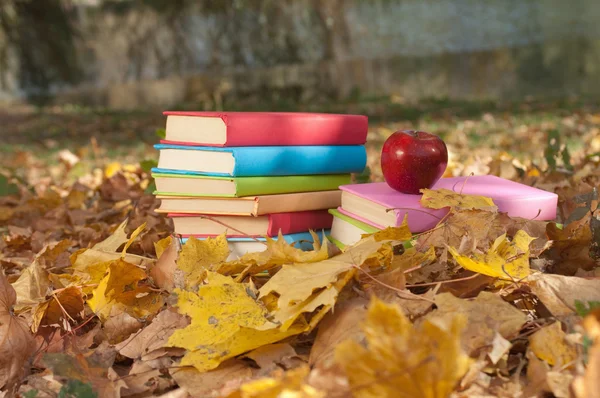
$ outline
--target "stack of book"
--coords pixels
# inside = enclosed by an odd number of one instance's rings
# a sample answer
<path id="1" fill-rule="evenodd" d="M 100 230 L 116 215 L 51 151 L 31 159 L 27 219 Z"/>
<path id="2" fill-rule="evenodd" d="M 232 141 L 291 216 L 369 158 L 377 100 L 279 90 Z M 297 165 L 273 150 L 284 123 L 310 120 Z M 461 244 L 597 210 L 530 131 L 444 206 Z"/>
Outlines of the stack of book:
<path id="1" fill-rule="evenodd" d="M 327 210 L 341 206 L 341 192 L 338 187 L 351 183 L 351 173 L 361 173 L 366 165 L 365 145 L 368 128 L 367 116 L 333 114 L 254 112 L 164 112 L 167 117 L 164 141 L 154 146 L 159 152 L 158 166 L 151 171 L 156 183 L 155 195 L 162 201 L 156 212 L 166 213 L 173 221 L 174 232 L 186 239 L 192 236 L 201 239 L 226 233 L 231 252 L 230 259 L 234 259 L 248 252 L 263 251 L 265 236 L 277 237 L 280 231 L 286 241 L 304 249 L 312 249 L 312 237 L 309 230 L 328 235 L 334 218 Z"/>
<path id="2" fill-rule="evenodd" d="M 385 182 L 360 184 L 350 184 L 339 187 L 342 193 L 340 206 L 336 209 L 329 209 L 330 214 L 334 216 L 330 239 L 340 248 L 355 243 L 361 239 L 361 235 L 373 233 L 387 227 L 396 227 L 401 225 L 406 214 L 409 228 L 414 234 L 433 229 L 448 212 L 450 208 L 436 209 L 425 208 L 419 204 L 422 195 L 404 194 L 394 190 Z M 469 195 L 479 195 L 491 198 L 500 212 L 506 212 L 508 216 L 539 220 L 552 220 L 556 218 L 558 198 L 556 194 L 491 175 L 482 175 L 478 176 L 442 178 L 430 189 L 445 189 Z"/>

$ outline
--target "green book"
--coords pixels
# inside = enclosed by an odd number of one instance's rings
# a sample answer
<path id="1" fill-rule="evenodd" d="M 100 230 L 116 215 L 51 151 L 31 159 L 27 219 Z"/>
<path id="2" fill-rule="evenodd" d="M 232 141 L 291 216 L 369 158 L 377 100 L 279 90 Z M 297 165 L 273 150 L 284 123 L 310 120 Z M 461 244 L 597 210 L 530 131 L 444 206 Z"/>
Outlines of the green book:
<path id="1" fill-rule="evenodd" d="M 351 174 L 304 175 L 294 176 L 229 177 L 202 176 L 165 173 L 153 173 L 152 175 L 155 180 L 156 188 L 155 195 L 170 196 L 199 197 L 240 197 L 260 195 L 337 190 L 340 186 L 351 183 Z"/>

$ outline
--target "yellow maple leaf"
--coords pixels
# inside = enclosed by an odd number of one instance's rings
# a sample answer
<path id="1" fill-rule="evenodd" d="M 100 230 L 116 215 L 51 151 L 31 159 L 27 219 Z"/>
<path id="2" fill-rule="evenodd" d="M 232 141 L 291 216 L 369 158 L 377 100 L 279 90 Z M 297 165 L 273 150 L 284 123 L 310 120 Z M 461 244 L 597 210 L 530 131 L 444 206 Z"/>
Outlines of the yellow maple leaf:
<path id="1" fill-rule="evenodd" d="M 398 227 L 387 227 L 384 229 L 373 234 L 372 235 L 376 241 L 408 241 L 412 238 L 412 234 L 408 226 L 408 214 L 405 214 L 402 224 Z M 364 234 L 360 236 L 363 238 L 370 236 L 372 234 Z"/>
<path id="2" fill-rule="evenodd" d="M 147 278 L 146 273 L 141 269 L 135 265 L 120 259 L 111 263 L 108 268 L 107 273 L 92 293 L 93 297 L 87 300 L 89 307 L 104 322 L 110 317 L 125 312 L 134 317 L 141 318 L 151 315 L 157 312 L 163 304 L 163 300 L 160 295 L 147 286 L 140 286 L 138 283 Z"/>
<path id="3" fill-rule="evenodd" d="M 440 209 L 448 207 L 454 210 L 467 210 L 476 209 L 496 212 L 497 208 L 492 199 L 484 196 L 462 194 L 446 189 L 438 189 L 434 190 L 428 189 L 420 189 L 423 194 L 420 200 L 420 203 L 423 207 L 435 209 Z"/>
<path id="4" fill-rule="evenodd" d="M 487 254 L 474 254 L 470 257 L 460 255 L 457 250 L 452 247 L 448 246 L 448 250 L 452 255 L 459 265 L 468 270 L 504 280 L 519 280 L 525 278 L 530 274 L 529 260 L 529 245 L 534 239 L 521 229 L 515 235 L 513 240 L 509 241 L 504 234 L 498 237 L 494 242 Z"/>
<path id="5" fill-rule="evenodd" d="M 167 346 L 184 348 L 189 351 L 182 360 L 181 365 L 191 365 L 202 371 L 216 368 L 220 362 L 263 345 L 278 341 L 303 330 L 299 328 L 291 328 L 284 332 L 277 329 L 277 325 L 267 319 L 268 311 L 256 298 L 256 294 L 249 284 L 235 282 L 231 278 L 208 271 L 206 277 L 208 284 L 199 286 L 198 293 L 175 289 L 178 299 L 177 307 L 179 312 L 191 317 L 191 324 L 185 328 L 175 331 L 169 339 Z"/>
<path id="6" fill-rule="evenodd" d="M 275 291 L 279 294 L 278 304 L 279 310 L 302 302 L 312 295 L 315 290 L 329 286 L 336 282 L 342 273 L 361 265 L 382 247 L 382 243 L 376 241 L 372 236 L 362 240 L 341 254 L 319 262 L 291 264 L 285 265 L 266 283 L 259 289 L 261 298 Z"/>
<path id="7" fill-rule="evenodd" d="M 339 344 L 335 353 L 335 360 L 345 369 L 354 397 L 394 397 L 435 398 L 448 396 L 467 371 L 472 361 L 461 348 L 461 336 L 466 320 L 463 315 L 457 315 L 447 319 L 433 321 L 426 319 L 418 327 L 414 327 L 398 306 L 386 304 L 374 296 L 371 301 L 363 327 L 366 340 L 366 347 L 352 340 L 347 340 Z"/>
<path id="8" fill-rule="evenodd" d="M 204 240 L 199 240 L 191 236 L 182 247 L 177 260 L 177 266 L 185 275 L 185 285 L 187 289 L 197 285 L 205 276 L 207 270 L 211 271 L 228 258 L 230 252 L 225 233 L 214 238 L 208 238 Z"/>
<path id="9" fill-rule="evenodd" d="M 222 274 L 229 275 L 239 274 L 244 271 L 250 275 L 265 271 L 285 264 L 296 263 L 307 263 L 321 261 L 329 257 L 329 250 L 327 244 L 323 244 L 319 241 L 318 236 L 311 231 L 314 242 L 314 250 L 310 251 L 303 251 L 286 242 L 280 232 L 277 240 L 266 236 L 265 251 L 247 253 L 237 260 L 221 264 L 216 271 Z"/>
<path id="10" fill-rule="evenodd" d="M 578 357 L 577 349 L 566 340 L 566 333 L 562 330 L 560 321 L 557 321 L 544 327 L 537 331 L 529 337 L 529 347 L 536 356 L 551 365 L 564 366 L 573 362 Z"/>
<path id="11" fill-rule="evenodd" d="M 245 383 L 236 391 L 228 395 L 227 398 L 276 398 L 280 397 L 309 398 L 324 398 L 326 394 L 307 384 L 306 379 L 310 371 L 309 366 L 305 365 L 285 372 L 281 371 L 277 372 L 271 377 L 263 378 Z"/>

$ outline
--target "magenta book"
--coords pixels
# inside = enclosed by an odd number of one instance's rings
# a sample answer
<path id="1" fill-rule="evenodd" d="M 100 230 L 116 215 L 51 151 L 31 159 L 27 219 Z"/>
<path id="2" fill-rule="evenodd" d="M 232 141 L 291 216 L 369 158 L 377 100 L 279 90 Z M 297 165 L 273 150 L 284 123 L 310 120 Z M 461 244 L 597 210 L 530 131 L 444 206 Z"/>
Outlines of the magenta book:
<path id="1" fill-rule="evenodd" d="M 340 186 L 342 195 L 340 212 L 379 228 L 384 228 L 388 226 L 397 226 L 401 224 L 405 214 L 408 214 L 409 229 L 413 232 L 422 232 L 434 227 L 449 210 L 448 208 L 436 210 L 422 207 L 419 202 L 422 195 L 411 195 L 398 192 L 389 187 L 384 181 L 380 183 L 354 184 Z M 491 198 L 498 207 L 499 212 L 506 212 L 509 216 L 540 220 L 551 220 L 556 218 L 558 196 L 553 193 L 491 175 L 445 178 L 439 180 L 432 189 L 446 189 L 459 193 L 485 196 Z"/>

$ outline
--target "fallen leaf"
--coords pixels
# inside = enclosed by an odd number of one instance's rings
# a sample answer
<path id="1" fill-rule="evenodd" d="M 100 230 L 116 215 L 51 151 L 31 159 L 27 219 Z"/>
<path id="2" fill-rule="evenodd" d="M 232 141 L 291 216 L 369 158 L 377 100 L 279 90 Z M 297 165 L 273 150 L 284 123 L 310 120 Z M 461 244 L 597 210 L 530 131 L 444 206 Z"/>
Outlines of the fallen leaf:
<path id="1" fill-rule="evenodd" d="M 512 346 L 512 344 L 500 334 L 501 333 L 496 332 L 492 341 L 492 347 L 490 352 L 488 352 L 488 356 L 492 364 L 496 365 L 509 351 Z"/>
<path id="2" fill-rule="evenodd" d="M 580 301 L 584 303 L 596 301 L 600 301 L 600 278 L 593 278 L 589 279 L 578 277 L 547 274 L 539 274 L 529 276 L 526 281 L 532 291 L 541 301 L 555 317 L 571 315 L 576 313 L 576 302 Z"/>
<path id="3" fill-rule="evenodd" d="M 561 327 L 561 323 L 557 321 L 540 329 L 529 337 L 529 346 L 533 353 L 539 358 L 554 366 L 562 367 L 572 363 L 577 357 L 577 351 L 575 347 L 566 340 L 566 336 Z"/>
<path id="4" fill-rule="evenodd" d="M 185 317 L 174 311 L 168 309 L 161 312 L 153 319 L 151 324 L 146 327 L 115 346 L 119 353 L 126 357 L 134 359 L 147 359 L 146 356 L 152 355 L 153 352 L 164 347 L 175 330 L 183 329 L 190 323 Z"/>
<path id="5" fill-rule="evenodd" d="M 276 329 L 277 325 L 267 319 L 268 311 L 255 297 L 255 293 L 248 284 L 234 282 L 232 279 L 212 272 L 207 272 L 207 285 L 198 286 L 198 294 L 180 289 L 174 289 L 178 297 L 177 307 L 179 312 L 191 317 L 191 324 L 185 328 L 177 330 L 170 336 L 167 346 L 186 348 L 188 352 L 181 361 L 182 366 L 193 366 L 200 371 L 214 369 L 223 361 L 266 344 L 272 343 L 298 333 L 304 330 L 294 326 L 284 332 Z"/>
<path id="6" fill-rule="evenodd" d="M 374 296 L 371 301 L 363 328 L 366 338 L 366 346 L 351 340 L 338 345 L 335 355 L 336 361 L 344 367 L 354 396 L 359 397 L 407 396 L 412 397 L 441 397 L 448 396 L 468 369 L 471 361 L 461 348 L 461 336 L 466 320 L 462 315 L 454 315 L 449 322 L 445 319 L 426 320 L 417 328 L 411 324 L 398 306 L 387 305 Z"/>
<path id="7" fill-rule="evenodd" d="M 309 367 L 303 366 L 286 372 L 278 372 L 272 377 L 255 380 L 242 385 L 239 390 L 229 395 L 228 398 L 247 398 L 270 397 L 287 397 L 312 398 L 325 398 L 325 393 L 314 388 L 306 383 L 306 379 L 309 373 Z"/>
<path id="8" fill-rule="evenodd" d="M 142 280 L 146 279 L 146 274 L 143 270 L 136 266 L 123 260 L 118 260 L 110 264 L 106 275 L 100 282 L 98 286 L 93 290 L 93 297 L 87 300 L 87 304 L 99 317 L 103 322 L 108 320 L 109 316 L 115 316 L 122 312 L 126 312 L 132 316 L 138 318 L 143 318 L 155 314 L 163 304 L 163 300 L 160 295 L 147 286 L 139 285 Z"/>
<path id="9" fill-rule="evenodd" d="M 475 195 L 469 195 L 457 193 L 447 189 L 438 189 L 434 190 L 428 189 L 421 189 L 422 195 L 420 202 L 423 207 L 435 209 L 440 209 L 448 207 L 455 211 L 476 209 L 474 210 L 483 210 L 492 212 L 496 212 L 498 209 L 491 198 Z"/>
<path id="10" fill-rule="evenodd" d="M 574 396 L 577 398 L 600 398 L 600 339 L 598 335 L 600 328 L 600 310 L 596 309 L 584 318 L 583 326 L 586 334 L 591 337 L 592 343 L 587 354 L 588 362 L 583 374 L 579 374 L 574 380 L 572 384 Z"/>
<path id="11" fill-rule="evenodd" d="M 326 315 L 320 323 L 318 329 L 314 344 L 310 352 L 309 363 L 312 367 L 327 367 L 333 364 L 336 346 L 343 341 L 350 340 L 360 343 L 364 338 L 363 330 L 359 326 L 360 322 L 366 318 L 367 310 L 368 300 L 358 297 L 343 302 L 335 306 L 334 311 Z"/>
<path id="12" fill-rule="evenodd" d="M 246 381 L 251 379 L 256 371 L 246 362 L 236 359 L 230 359 L 220 364 L 217 368 L 202 373 L 193 367 L 181 367 L 170 370 L 171 375 L 178 385 L 195 397 L 223 397 L 237 390 Z"/>
<path id="13" fill-rule="evenodd" d="M 550 247 L 542 256 L 551 263 L 548 267 L 548 271 L 552 273 L 566 275 L 574 275 L 579 269 L 588 270 L 596 267 L 596 261 L 590 257 L 590 247 L 592 239 L 590 224 L 591 215 L 588 216 L 564 226 L 560 228 L 554 223 L 547 224 L 547 235 L 551 242 Z"/>
<path id="14" fill-rule="evenodd" d="M 498 237 L 490 249 L 487 254 L 474 254 L 470 257 L 465 256 L 461 256 L 455 248 L 448 247 L 448 250 L 452 255 L 459 265 L 468 270 L 504 280 L 520 280 L 528 276 L 530 272 L 529 263 L 529 245 L 533 239 L 523 231 L 518 231 L 515 235 L 513 240 L 509 241 L 504 234 Z"/>
<path id="15" fill-rule="evenodd" d="M 182 247 L 177 262 L 177 266 L 184 273 L 185 283 L 185 287 L 189 289 L 194 286 L 197 286 L 204 277 L 207 270 L 213 270 L 226 260 L 230 252 L 225 235 L 225 233 L 215 238 L 208 238 L 203 240 L 199 240 L 191 236 Z"/>
<path id="16" fill-rule="evenodd" d="M 462 336 L 463 346 L 468 353 L 473 354 L 479 349 L 490 345 L 497 333 L 505 339 L 509 340 L 517 336 L 522 327 L 527 322 L 527 316 L 522 312 L 506 302 L 496 294 L 488 292 L 482 292 L 473 300 L 456 298 L 451 293 L 443 293 L 436 295 L 434 299 L 437 309 L 426 315 L 423 319 L 433 321 L 439 319 L 445 319 L 449 322 L 457 313 L 466 316 L 467 324 Z"/>
<path id="17" fill-rule="evenodd" d="M 121 393 L 122 398 L 123 397 L 140 394 L 152 394 L 161 387 L 161 380 L 166 380 L 159 369 L 154 369 L 146 363 L 142 362 L 134 362 L 128 374 L 121 379 L 126 383 Z"/>
<path id="18" fill-rule="evenodd" d="M 291 345 L 287 343 L 280 343 L 276 344 L 272 344 L 260 347 L 244 355 L 244 358 L 248 358 L 252 360 L 264 371 L 271 371 L 277 369 L 277 365 L 285 365 L 291 362 L 291 358 L 298 358 L 297 353 Z"/>
<path id="19" fill-rule="evenodd" d="M 28 372 L 29 368 L 26 364 L 35 349 L 33 338 L 25 322 L 12 313 L 12 309 L 16 302 L 16 293 L 13 287 L 9 284 L 3 271 L 0 270 L 0 390 L 8 391 L 11 395 L 15 393 L 19 382 Z"/>
<path id="20" fill-rule="evenodd" d="M 412 234 L 408 226 L 408 214 L 405 214 L 402 224 L 398 227 L 387 227 L 384 229 L 373 234 L 372 235 L 376 242 L 384 241 L 408 241 L 412 239 Z M 368 236 L 370 235 L 363 235 L 363 238 Z"/>
<path id="21" fill-rule="evenodd" d="M 149 273 L 156 285 L 162 289 L 171 292 L 175 287 L 184 288 L 185 284 L 185 276 L 182 270 L 178 268 L 177 261 L 179 253 L 181 249 L 181 245 L 178 239 L 173 239 L 169 236 L 155 244 L 158 261 L 150 268 Z"/>
<path id="22" fill-rule="evenodd" d="M 75 324 L 83 318 L 84 308 L 84 303 L 81 288 L 73 286 L 61 290 L 53 294 L 51 298 L 36 307 L 33 317 L 33 322 L 31 326 L 32 330 L 35 334 L 40 326 L 49 326 L 53 325 L 61 327 L 65 330 L 70 331 L 72 326 L 71 323 Z"/>
<path id="23" fill-rule="evenodd" d="M 324 260 L 329 257 L 329 249 L 327 244 L 321 245 L 319 241 L 318 236 L 311 231 L 313 235 L 314 245 L 315 250 L 309 251 L 305 251 L 287 243 L 281 233 L 276 240 L 266 236 L 265 251 L 251 252 L 244 255 L 237 260 L 221 264 L 215 271 L 225 275 L 231 275 L 238 274 L 245 271 L 247 274 L 252 275 L 286 264 L 299 263 L 310 263 Z"/>
<path id="24" fill-rule="evenodd" d="M 134 333 L 141 329 L 144 325 L 140 320 L 125 312 L 118 313 L 115 311 L 103 324 L 103 330 L 107 341 L 112 344 L 116 344 L 121 342 L 126 339 Z"/>

